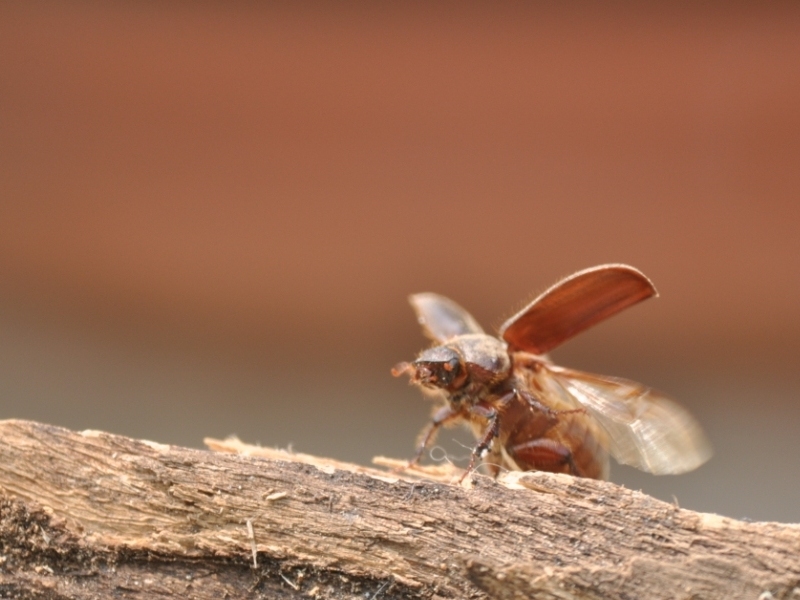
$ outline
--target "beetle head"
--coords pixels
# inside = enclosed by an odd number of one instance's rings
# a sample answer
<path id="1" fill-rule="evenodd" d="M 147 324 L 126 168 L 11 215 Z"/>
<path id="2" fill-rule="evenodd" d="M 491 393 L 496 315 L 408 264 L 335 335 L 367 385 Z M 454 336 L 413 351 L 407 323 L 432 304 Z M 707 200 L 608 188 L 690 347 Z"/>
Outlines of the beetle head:
<path id="1" fill-rule="evenodd" d="M 476 386 L 489 385 L 506 377 L 510 371 L 510 360 L 504 343 L 496 338 L 483 334 L 469 334 L 456 337 L 443 344 L 425 350 L 411 363 L 400 363 L 391 371 L 396 377 L 404 373 L 409 374 L 411 382 L 430 389 L 441 389 L 451 393 L 457 392 L 472 384 Z"/>

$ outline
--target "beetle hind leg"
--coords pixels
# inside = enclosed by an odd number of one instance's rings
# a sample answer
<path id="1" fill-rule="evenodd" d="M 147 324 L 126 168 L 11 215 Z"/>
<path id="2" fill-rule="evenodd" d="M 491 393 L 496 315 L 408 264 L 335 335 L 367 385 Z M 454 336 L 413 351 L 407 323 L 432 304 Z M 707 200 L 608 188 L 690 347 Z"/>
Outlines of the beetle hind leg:
<path id="1" fill-rule="evenodd" d="M 567 473 L 577 476 L 584 476 L 575 463 L 572 451 L 566 446 L 554 440 L 546 438 L 541 438 L 516 445 L 509 449 L 512 458 L 527 469 L 554 472 L 564 472 L 564 467 L 568 468 Z"/>

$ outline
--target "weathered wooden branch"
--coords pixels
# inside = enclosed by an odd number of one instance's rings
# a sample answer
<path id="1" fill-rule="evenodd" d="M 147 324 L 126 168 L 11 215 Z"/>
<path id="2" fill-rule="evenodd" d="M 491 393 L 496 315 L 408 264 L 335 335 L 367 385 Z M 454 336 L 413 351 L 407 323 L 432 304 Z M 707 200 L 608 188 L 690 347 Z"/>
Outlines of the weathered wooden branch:
<path id="1" fill-rule="evenodd" d="M 613 484 L 544 473 L 511 473 L 496 481 L 478 475 L 465 487 L 292 454 L 266 451 L 272 458 L 171 447 L 98 432 L 77 432 L 30 422 L 0 421 L 0 597 L 39 598 L 355 598 L 366 599 L 415 598 L 705 598 L 800 598 L 800 525 L 749 523 L 685 510 Z M 238 446 L 216 442 L 217 449 L 235 450 Z"/>

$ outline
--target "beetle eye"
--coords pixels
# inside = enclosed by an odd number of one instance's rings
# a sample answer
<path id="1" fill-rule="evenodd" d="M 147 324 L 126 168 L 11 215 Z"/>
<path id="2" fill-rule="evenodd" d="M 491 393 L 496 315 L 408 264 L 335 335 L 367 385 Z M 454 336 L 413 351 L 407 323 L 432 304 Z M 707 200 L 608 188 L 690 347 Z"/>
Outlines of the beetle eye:
<path id="1" fill-rule="evenodd" d="M 459 372 L 460 362 L 457 357 L 453 357 L 448 361 L 443 364 L 444 370 L 455 375 Z"/>

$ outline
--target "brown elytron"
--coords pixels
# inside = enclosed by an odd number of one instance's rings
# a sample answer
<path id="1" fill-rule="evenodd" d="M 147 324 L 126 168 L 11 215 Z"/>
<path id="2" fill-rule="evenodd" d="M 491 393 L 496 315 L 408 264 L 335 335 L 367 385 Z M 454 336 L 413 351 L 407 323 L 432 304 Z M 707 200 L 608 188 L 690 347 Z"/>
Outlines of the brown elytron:
<path id="1" fill-rule="evenodd" d="M 393 370 L 394 375 L 408 374 L 412 383 L 439 393 L 445 402 L 434 413 L 431 423 L 421 434 L 418 450 L 409 467 L 419 460 L 441 426 L 464 422 L 471 426 L 477 439 L 467 473 L 480 457 L 494 475 L 502 468 L 520 470 L 541 470 L 601 479 L 608 478 L 609 454 L 619 462 L 656 474 L 679 474 L 694 469 L 710 458 L 710 447 L 699 425 L 687 411 L 664 395 L 638 383 L 624 379 L 594 375 L 551 364 L 545 353 L 586 329 L 628 307 L 657 294 L 653 284 L 639 271 L 627 265 L 609 264 L 583 270 L 555 284 L 500 327 L 499 338 L 484 333 L 472 316 L 450 299 L 431 293 L 415 294 L 409 298 L 425 334 L 435 342 L 412 362 L 399 363 Z"/>

